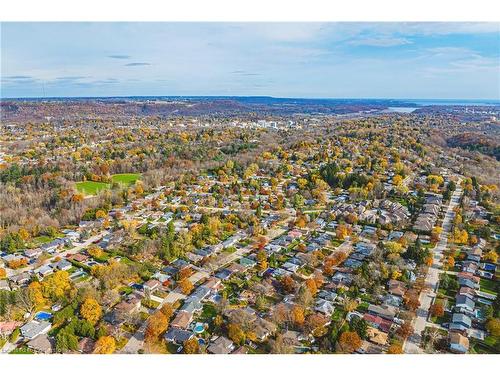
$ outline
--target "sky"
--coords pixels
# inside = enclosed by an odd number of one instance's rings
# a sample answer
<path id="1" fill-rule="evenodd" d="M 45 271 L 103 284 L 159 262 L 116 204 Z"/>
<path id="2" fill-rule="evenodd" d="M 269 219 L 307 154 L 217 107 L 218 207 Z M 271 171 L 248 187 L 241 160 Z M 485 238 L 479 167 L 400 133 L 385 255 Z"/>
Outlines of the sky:
<path id="1" fill-rule="evenodd" d="M 103 23 L 3 23 L 1 27 L 1 97 L 142 96 L 178 95 L 195 96 L 259 96 L 321 98 L 500 99 L 500 23 L 174 23 L 121 23 L 117 22 Z"/>

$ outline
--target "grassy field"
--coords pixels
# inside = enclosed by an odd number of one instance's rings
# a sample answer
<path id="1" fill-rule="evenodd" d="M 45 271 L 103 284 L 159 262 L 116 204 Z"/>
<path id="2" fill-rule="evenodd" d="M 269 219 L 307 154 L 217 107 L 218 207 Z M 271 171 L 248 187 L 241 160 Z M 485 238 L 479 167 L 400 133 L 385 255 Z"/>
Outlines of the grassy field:
<path id="1" fill-rule="evenodd" d="M 126 174 L 116 174 L 112 176 L 112 181 L 129 185 L 135 183 L 141 176 L 140 174 L 132 173 L 128 173 Z"/>
<path id="2" fill-rule="evenodd" d="M 81 182 L 77 182 L 76 185 L 77 190 L 87 195 L 96 195 L 99 191 L 112 188 L 110 183 L 87 181 L 83 181 Z M 126 174 L 116 174 L 111 176 L 112 181 L 123 184 L 128 185 L 134 184 L 141 176 L 140 174 L 132 173 Z"/>
<path id="3" fill-rule="evenodd" d="M 98 191 L 99 191 L 110 188 L 110 184 L 101 182 L 87 181 L 83 181 L 81 182 L 77 182 L 76 185 L 77 190 L 88 195 L 96 195 Z"/>

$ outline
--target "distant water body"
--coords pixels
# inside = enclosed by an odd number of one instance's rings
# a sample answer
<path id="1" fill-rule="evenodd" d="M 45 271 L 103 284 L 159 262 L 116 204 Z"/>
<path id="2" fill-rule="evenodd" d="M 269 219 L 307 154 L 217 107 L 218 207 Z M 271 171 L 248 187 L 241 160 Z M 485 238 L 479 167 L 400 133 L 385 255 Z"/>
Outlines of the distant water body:
<path id="1" fill-rule="evenodd" d="M 496 106 L 500 105 L 500 101 L 490 100 L 465 100 L 443 99 L 408 99 L 404 101 L 412 102 L 419 106 Z"/>

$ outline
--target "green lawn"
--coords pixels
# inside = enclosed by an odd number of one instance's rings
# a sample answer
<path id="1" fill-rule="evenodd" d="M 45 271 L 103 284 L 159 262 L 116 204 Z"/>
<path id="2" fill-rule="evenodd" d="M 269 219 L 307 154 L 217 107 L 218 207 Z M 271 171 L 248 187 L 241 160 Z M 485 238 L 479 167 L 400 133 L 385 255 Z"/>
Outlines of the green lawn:
<path id="1" fill-rule="evenodd" d="M 96 195 L 99 191 L 112 188 L 110 183 L 87 181 L 82 181 L 80 182 L 76 182 L 76 186 L 77 190 L 87 195 Z M 141 176 L 141 174 L 133 173 L 128 173 L 124 174 L 116 174 L 111 176 L 112 181 L 126 185 L 130 185 L 135 183 Z"/>
<path id="2" fill-rule="evenodd" d="M 480 283 L 480 290 L 483 292 L 491 293 L 496 295 L 497 294 L 495 290 L 496 290 L 496 282 L 492 280 L 486 279 L 481 278 Z"/>
<path id="3" fill-rule="evenodd" d="M 125 174 L 116 174 L 112 176 L 112 181 L 128 185 L 133 184 L 138 180 L 140 179 L 141 175 L 142 174 L 132 173 L 127 173 Z"/>
<path id="4" fill-rule="evenodd" d="M 108 189 L 110 188 L 110 184 L 108 183 L 89 181 L 84 181 L 80 182 L 77 182 L 76 185 L 77 190 L 86 194 L 87 195 L 96 195 L 99 191 L 103 190 Z"/>

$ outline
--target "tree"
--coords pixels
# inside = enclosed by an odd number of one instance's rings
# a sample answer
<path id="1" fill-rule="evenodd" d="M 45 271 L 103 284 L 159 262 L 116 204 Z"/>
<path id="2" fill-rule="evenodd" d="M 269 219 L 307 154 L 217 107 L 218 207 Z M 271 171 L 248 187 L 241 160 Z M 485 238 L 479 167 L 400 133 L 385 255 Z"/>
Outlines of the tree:
<path id="1" fill-rule="evenodd" d="M 404 298 L 406 306 L 410 311 L 415 311 L 420 307 L 420 303 L 418 295 L 415 291 L 410 291 L 405 294 Z"/>
<path id="2" fill-rule="evenodd" d="M 356 332 L 362 339 L 366 338 L 367 334 L 367 330 L 368 326 L 367 321 L 357 316 L 352 316 L 352 317 L 349 323 L 349 326 L 351 330 Z"/>
<path id="3" fill-rule="evenodd" d="M 390 346 L 389 347 L 387 351 L 387 354 L 403 354 L 402 345 L 398 344 L 393 344 Z"/>
<path id="4" fill-rule="evenodd" d="M 81 307 L 80 312 L 83 318 L 90 322 L 91 324 L 95 325 L 102 315 L 102 309 L 98 302 L 95 299 L 91 298 L 87 298 L 84 302 Z"/>
<path id="5" fill-rule="evenodd" d="M 190 294 L 194 287 L 191 281 L 187 278 L 185 278 L 179 282 L 179 287 L 182 293 L 188 295 Z"/>
<path id="6" fill-rule="evenodd" d="M 341 334 L 338 342 L 342 352 L 347 353 L 351 353 L 360 348 L 362 343 L 360 338 L 359 336 L 356 332 L 350 331 L 346 331 Z"/>
<path id="7" fill-rule="evenodd" d="M 405 339 L 412 335 L 414 331 L 412 326 L 409 322 L 405 322 L 397 329 L 397 333 L 402 337 Z"/>
<path id="8" fill-rule="evenodd" d="M 89 254 L 90 255 L 95 258 L 99 258 L 103 256 L 103 251 L 100 247 L 96 246 L 91 246 L 87 251 Z"/>
<path id="9" fill-rule="evenodd" d="M 298 326 L 302 326 L 304 324 L 305 320 L 304 313 L 304 309 L 300 306 L 296 305 L 294 306 L 293 307 L 291 313 L 293 323 Z"/>
<path id="10" fill-rule="evenodd" d="M 67 327 L 60 330 L 56 336 L 56 351 L 60 353 L 71 351 L 76 351 L 78 348 L 78 339 L 72 330 L 68 327 Z"/>
<path id="11" fill-rule="evenodd" d="M 2 279 L 6 277 L 6 270 L 4 268 L 0 268 L 0 279 Z"/>
<path id="12" fill-rule="evenodd" d="M 268 268 L 267 255 L 265 251 L 263 250 L 262 250 L 257 253 L 257 257 L 258 267 L 259 271 L 264 271 Z"/>
<path id="13" fill-rule="evenodd" d="M 67 297 L 72 289 L 72 284 L 68 272 L 64 271 L 57 271 L 57 272 L 49 276 L 42 281 L 42 288 L 44 296 L 52 299 L 53 300 L 59 300 L 64 297 Z"/>
<path id="14" fill-rule="evenodd" d="M 29 293 L 29 297 L 32 299 L 33 303 L 37 306 L 42 306 L 46 304 L 46 300 L 43 295 L 42 290 L 42 286 L 39 281 L 35 281 L 31 283 L 30 283 L 27 289 Z"/>
<path id="15" fill-rule="evenodd" d="M 317 285 L 314 279 L 307 279 L 305 283 L 307 288 L 308 288 L 311 293 L 312 296 L 315 296 L 318 290 Z"/>
<path id="16" fill-rule="evenodd" d="M 186 354 L 195 354 L 199 353 L 199 345 L 198 340 L 194 337 L 185 342 L 183 346 L 184 352 Z"/>
<path id="17" fill-rule="evenodd" d="M 242 345 L 245 341 L 246 337 L 244 332 L 240 326 L 239 324 L 234 323 L 230 323 L 228 327 L 228 337 L 234 342 L 240 345 Z"/>
<path id="18" fill-rule="evenodd" d="M 169 322 L 169 318 L 160 311 L 155 312 L 148 320 L 145 332 L 145 340 L 150 343 L 157 341 L 162 334 L 167 330 Z"/>
<path id="19" fill-rule="evenodd" d="M 455 261 L 453 257 L 452 256 L 448 256 L 446 262 L 446 267 L 449 269 L 453 269 L 455 264 Z"/>
<path id="20" fill-rule="evenodd" d="M 498 255 L 495 250 L 491 250 L 485 254 L 483 258 L 485 259 L 483 260 L 489 261 L 496 264 L 498 260 Z"/>
<path id="21" fill-rule="evenodd" d="M 281 279 L 281 283 L 282 287 L 285 291 L 285 292 L 290 293 L 294 291 L 295 289 L 295 282 L 293 279 L 290 275 L 286 275 Z"/>
<path id="22" fill-rule="evenodd" d="M 444 308 L 442 303 L 438 302 L 436 303 L 434 303 L 430 308 L 430 312 L 432 316 L 436 317 L 440 317 L 444 316 Z"/>
<path id="23" fill-rule="evenodd" d="M 97 354 L 112 354 L 115 350 L 116 342 L 115 344 L 115 339 L 111 336 L 101 336 L 97 341 L 95 345 L 94 353 Z"/>
<path id="24" fill-rule="evenodd" d="M 500 335 L 500 319 L 498 318 L 491 318 L 486 324 L 486 328 L 489 333 L 493 336 L 498 338 Z"/>

